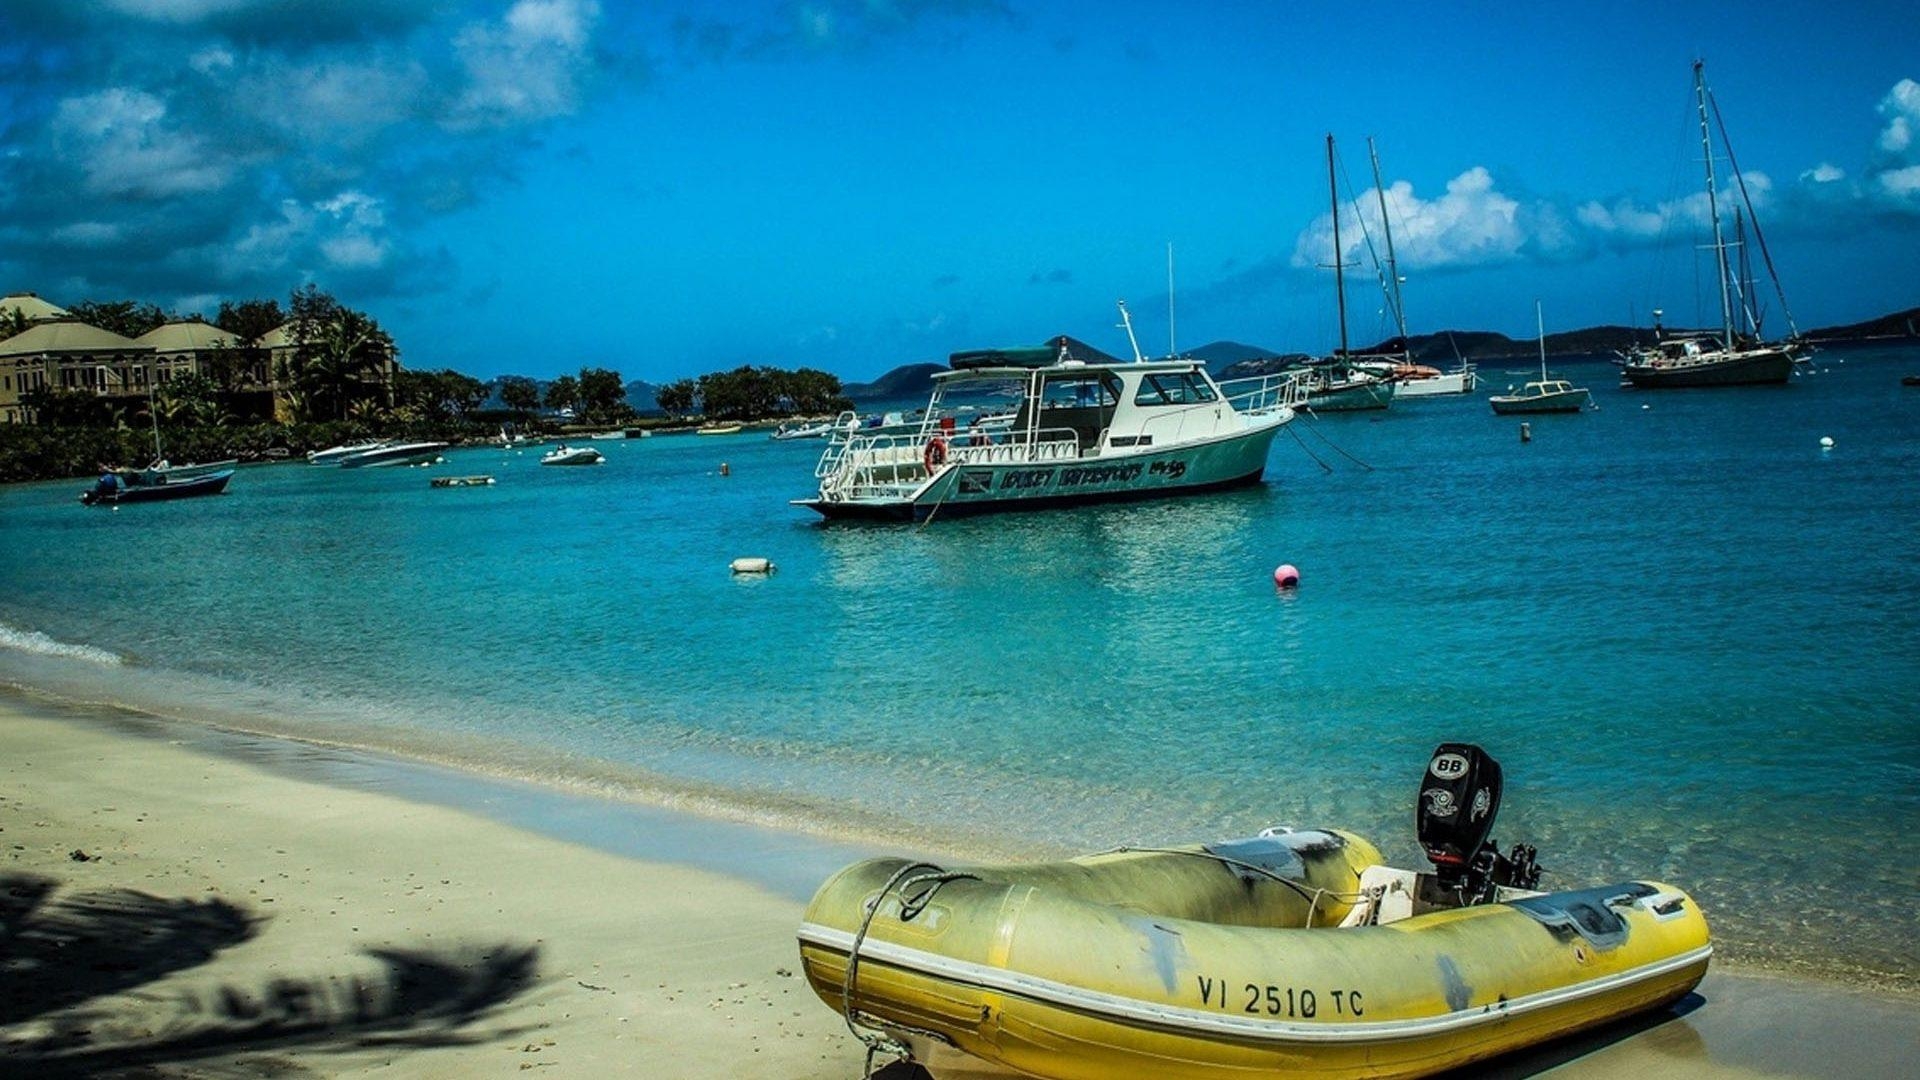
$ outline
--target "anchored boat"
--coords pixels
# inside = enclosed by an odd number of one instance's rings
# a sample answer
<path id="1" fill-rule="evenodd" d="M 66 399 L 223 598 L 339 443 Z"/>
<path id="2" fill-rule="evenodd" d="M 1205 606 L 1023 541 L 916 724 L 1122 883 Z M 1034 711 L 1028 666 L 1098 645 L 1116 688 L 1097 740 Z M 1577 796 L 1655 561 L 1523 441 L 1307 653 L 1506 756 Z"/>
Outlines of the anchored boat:
<path id="1" fill-rule="evenodd" d="M 971 351 L 952 354 L 951 370 L 935 374 L 931 402 L 914 423 L 870 429 L 848 427 L 835 430 L 817 465 L 818 496 L 793 502 L 828 517 L 903 520 L 1122 499 L 1187 494 L 1259 482 L 1273 438 L 1305 399 L 1298 376 L 1285 373 L 1217 385 L 1198 360 L 1124 361 L 1102 354 L 1063 336 L 1040 348 Z M 1010 393 L 1019 401 L 1010 418 L 954 404 L 970 392 L 1002 403 Z"/>
<path id="2" fill-rule="evenodd" d="M 1636 881 L 1559 893 L 1539 893 L 1533 849 L 1520 844 L 1503 856 L 1489 837 L 1502 790 L 1499 765 L 1475 745 L 1441 744 L 1422 775 L 1416 825 L 1433 872 L 1388 868 L 1369 842 L 1340 830 L 1270 830 L 1250 839 L 1163 849 L 1123 849 L 1053 864 L 946 868 L 899 859 L 872 859 L 843 870 L 819 889 L 797 934 L 809 985 L 875 1050 L 966 1075 L 999 1072 L 1061 1080 L 1240 1080 L 1251 1076 L 1398 1077 L 1428 1075 L 1664 1005 L 1684 997 L 1703 977 L 1713 951 L 1704 917 L 1692 898 L 1665 883 Z"/>
<path id="3" fill-rule="evenodd" d="M 1708 106 L 1717 119 L 1719 110 L 1705 82 L 1703 60 L 1693 64 L 1694 86 L 1705 165 L 1705 187 L 1711 224 L 1722 321 L 1719 334 L 1665 338 L 1659 324 L 1660 311 L 1655 310 L 1655 344 L 1632 350 L 1623 356 L 1622 377 L 1631 386 L 1646 389 L 1788 383 L 1796 362 L 1809 351 L 1787 309 L 1786 300 L 1723 124 L 1719 133 L 1745 212 L 1745 220 L 1751 222 L 1789 330 L 1788 340 L 1768 343 L 1762 340 L 1762 312 L 1751 275 L 1745 268 L 1747 248 L 1742 225 L 1739 238 L 1730 244 L 1723 235 Z M 1737 251 L 1741 266 L 1736 270 L 1729 251 Z"/>

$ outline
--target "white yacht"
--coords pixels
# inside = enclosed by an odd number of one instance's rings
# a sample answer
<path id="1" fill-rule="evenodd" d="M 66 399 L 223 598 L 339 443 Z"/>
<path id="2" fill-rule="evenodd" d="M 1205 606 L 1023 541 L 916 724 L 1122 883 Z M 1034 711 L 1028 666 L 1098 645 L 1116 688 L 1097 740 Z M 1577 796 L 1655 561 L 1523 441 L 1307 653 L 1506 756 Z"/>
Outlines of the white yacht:
<path id="1" fill-rule="evenodd" d="M 1263 474 L 1272 440 L 1306 399 L 1298 374 L 1284 373 L 1218 385 L 1196 360 L 1123 361 L 1098 354 L 1061 337 L 1038 349 L 984 350 L 953 354 L 950 370 L 934 375 L 933 396 L 913 428 L 841 429 L 830 440 L 816 468 L 819 493 L 793 502 L 828 517 L 900 520 L 1191 493 L 1257 483 Z M 1018 402 L 1008 422 L 966 423 L 952 400 L 974 394 L 1011 392 Z"/>
<path id="2" fill-rule="evenodd" d="M 339 461 L 340 468 L 364 468 L 422 464 L 436 461 L 449 444 L 444 442 L 409 442 L 405 443 L 386 443 L 370 449 L 343 457 Z"/>
<path id="3" fill-rule="evenodd" d="M 345 458 L 365 453 L 387 445 L 384 440 L 373 440 L 356 443 L 337 445 L 326 449 L 309 452 L 306 456 L 310 464 L 318 466 L 338 466 Z"/>

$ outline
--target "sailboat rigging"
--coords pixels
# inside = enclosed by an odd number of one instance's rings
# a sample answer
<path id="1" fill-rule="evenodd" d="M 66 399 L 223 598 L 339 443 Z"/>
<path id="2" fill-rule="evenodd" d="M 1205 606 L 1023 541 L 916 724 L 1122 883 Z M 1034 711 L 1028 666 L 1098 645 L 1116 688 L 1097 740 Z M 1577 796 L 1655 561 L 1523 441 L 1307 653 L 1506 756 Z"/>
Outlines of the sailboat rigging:
<path id="1" fill-rule="evenodd" d="M 1624 353 L 1623 376 L 1633 387 L 1654 388 L 1787 383 L 1797 358 L 1807 350 L 1793 322 L 1782 288 L 1718 109 L 1704 78 L 1704 61 L 1695 61 L 1693 69 L 1700 138 L 1705 160 L 1705 180 L 1721 316 L 1719 335 L 1692 334 L 1666 338 L 1656 316 L 1655 343 Z M 1750 222 L 1790 331 L 1787 341 L 1766 343 L 1761 336 L 1761 316 L 1750 277 L 1744 236 Z M 1714 166 L 1713 123 L 1719 123 L 1722 144 L 1742 200 L 1736 208 L 1735 239 L 1729 243 L 1722 228 L 1719 185 Z"/>

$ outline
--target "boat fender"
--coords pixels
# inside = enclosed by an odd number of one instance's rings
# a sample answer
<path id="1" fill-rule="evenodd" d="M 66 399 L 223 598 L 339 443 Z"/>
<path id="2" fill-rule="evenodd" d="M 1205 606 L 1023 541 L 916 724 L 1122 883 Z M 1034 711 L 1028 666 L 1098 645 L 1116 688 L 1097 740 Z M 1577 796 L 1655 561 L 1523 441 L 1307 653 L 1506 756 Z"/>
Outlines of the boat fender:
<path id="1" fill-rule="evenodd" d="M 735 574 L 771 574 L 776 568 L 772 561 L 763 557 L 743 557 L 734 559 L 730 564 L 730 571 Z"/>
<path id="2" fill-rule="evenodd" d="M 1282 589 L 1290 589 L 1297 588 L 1300 582 L 1300 573 L 1292 564 L 1282 564 L 1274 570 L 1273 577 L 1275 587 Z"/>
<path id="3" fill-rule="evenodd" d="M 947 442 L 943 437 L 936 435 L 927 442 L 923 456 L 925 467 L 930 474 L 947 461 Z"/>

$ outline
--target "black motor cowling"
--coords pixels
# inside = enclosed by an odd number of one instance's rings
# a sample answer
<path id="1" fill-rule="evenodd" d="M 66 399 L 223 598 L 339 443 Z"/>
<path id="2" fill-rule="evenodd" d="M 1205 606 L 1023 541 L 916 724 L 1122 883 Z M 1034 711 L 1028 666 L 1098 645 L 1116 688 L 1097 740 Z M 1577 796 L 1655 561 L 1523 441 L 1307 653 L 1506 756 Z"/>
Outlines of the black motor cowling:
<path id="1" fill-rule="evenodd" d="M 1416 812 L 1416 836 L 1435 869 L 1434 883 L 1441 891 L 1472 904 L 1491 899 L 1497 885 L 1531 890 L 1538 882 L 1533 848 L 1517 844 L 1511 856 L 1502 857 L 1490 835 L 1502 798 L 1502 771 L 1496 760 L 1475 744 L 1445 743 L 1435 749 L 1423 775 Z"/>

